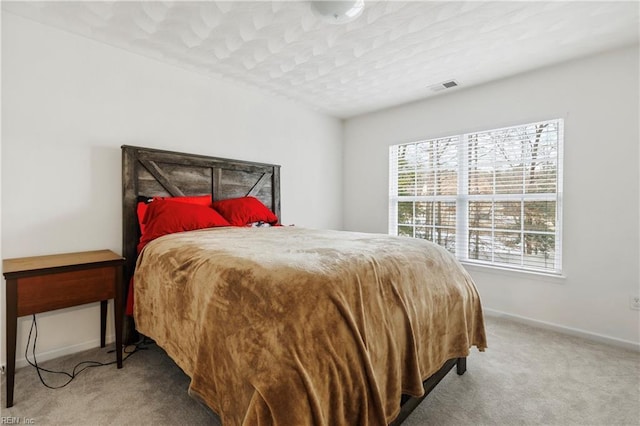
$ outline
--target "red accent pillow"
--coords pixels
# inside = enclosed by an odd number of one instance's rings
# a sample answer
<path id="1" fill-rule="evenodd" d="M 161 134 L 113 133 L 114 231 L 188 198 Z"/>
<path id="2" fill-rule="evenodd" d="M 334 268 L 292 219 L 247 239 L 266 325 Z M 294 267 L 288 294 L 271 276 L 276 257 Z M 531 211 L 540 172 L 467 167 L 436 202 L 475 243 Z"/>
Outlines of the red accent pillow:
<path id="1" fill-rule="evenodd" d="M 161 236 L 173 233 L 213 227 L 230 226 L 230 223 L 226 220 L 217 212 L 210 207 L 201 205 L 178 202 L 173 202 L 170 200 L 156 200 L 148 205 L 147 211 L 144 219 L 145 227 L 145 231 L 142 235 L 138 247 L 138 253 L 149 242 Z"/>
<path id="2" fill-rule="evenodd" d="M 137 215 L 141 234 L 144 234 L 146 225 L 145 218 L 146 212 L 150 203 L 156 200 L 165 200 L 186 203 L 207 206 L 211 206 L 212 202 L 212 195 L 202 195 L 200 196 L 190 196 L 168 197 L 152 197 L 149 202 L 138 202 L 137 207 Z"/>
<path id="3" fill-rule="evenodd" d="M 217 201 L 213 203 L 213 208 L 219 212 L 232 226 L 245 226 L 254 222 L 265 222 L 273 225 L 278 222 L 278 217 L 260 201 L 254 197 L 249 196 L 239 198 Z"/>

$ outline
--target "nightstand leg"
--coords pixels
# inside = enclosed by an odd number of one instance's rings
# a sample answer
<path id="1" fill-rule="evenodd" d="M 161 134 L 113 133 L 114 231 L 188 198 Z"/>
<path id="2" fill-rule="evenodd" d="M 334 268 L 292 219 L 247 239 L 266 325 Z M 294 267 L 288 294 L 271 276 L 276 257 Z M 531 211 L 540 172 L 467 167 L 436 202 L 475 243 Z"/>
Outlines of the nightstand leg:
<path id="1" fill-rule="evenodd" d="M 100 347 L 103 348 L 105 347 L 106 329 L 107 309 L 108 305 L 108 301 L 105 300 L 100 302 L 101 314 L 101 338 L 100 343 L 101 341 Z"/>
<path id="2" fill-rule="evenodd" d="M 123 270 L 122 266 L 119 266 L 116 271 L 116 288 L 114 300 L 114 311 L 116 348 L 117 368 L 122 368 L 123 354 L 122 342 L 123 324 L 123 318 L 124 314 L 123 309 Z"/>
<path id="3" fill-rule="evenodd" d="M 6 357 L 7 361 L 6 380 L 6 408 L 13 407 L 14 382 L 15 368 L 16 343 L 17 323 L 17 279 L 6 280 Z"/>

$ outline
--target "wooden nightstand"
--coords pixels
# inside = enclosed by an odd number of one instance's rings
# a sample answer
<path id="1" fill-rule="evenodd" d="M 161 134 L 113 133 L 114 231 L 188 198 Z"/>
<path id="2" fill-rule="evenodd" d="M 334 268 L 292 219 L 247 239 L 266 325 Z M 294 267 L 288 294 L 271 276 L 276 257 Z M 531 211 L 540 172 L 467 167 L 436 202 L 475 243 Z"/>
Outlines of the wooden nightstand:
<path id="1" fill-rule="evenodd" d="M 107 303 L 109 299 L 114 299 L 114 311 L 116 342 L 116 354 L 117 368 L 122 368 L 122 349 L 123 291 L 122 286 L 124 258 L 109 250 L 94 251 L 3 260 L 3 273 L 6 280 L 6 354 L 7 358 L 6 399 L 7 408 L 13 406 L 17 321 L 18 317 L 95 302 L 101 302 L 101 347 L 105 346 Z"/>

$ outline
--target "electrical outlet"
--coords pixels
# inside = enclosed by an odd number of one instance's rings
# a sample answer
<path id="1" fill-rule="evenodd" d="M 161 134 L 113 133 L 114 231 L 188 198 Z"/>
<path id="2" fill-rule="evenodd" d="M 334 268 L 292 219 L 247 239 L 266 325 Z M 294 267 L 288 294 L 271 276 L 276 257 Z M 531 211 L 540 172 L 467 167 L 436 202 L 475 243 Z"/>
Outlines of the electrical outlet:
<path id="1" fill-rule="evenodd" d="M 629 302 L 630 304 L 630 308 L 636 310 L 640 310 L 640 296 L 630 296 Z"/>
<path id="2" fill-rule="evenodd" d="M 5 373 L 5 365 L 1 365 L 0 367 L 0 371 L 3 376 Z"/>

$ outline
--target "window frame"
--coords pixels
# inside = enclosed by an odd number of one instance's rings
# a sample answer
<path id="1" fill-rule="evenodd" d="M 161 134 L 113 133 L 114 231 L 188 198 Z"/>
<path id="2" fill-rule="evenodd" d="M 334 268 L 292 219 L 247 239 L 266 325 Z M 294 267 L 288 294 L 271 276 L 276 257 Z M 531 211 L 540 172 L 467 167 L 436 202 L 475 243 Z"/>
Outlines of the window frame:
<path id="1" fill-rule="evenodd" d="M 562 276 L 562 238 L 564 131 L 564 118 L 555 118 L 492 129 L 461 133 L 447 136 L 391 145 L 389 149 L 389 234 L 398 236 L 398 227 L 404 225 L 398 223 L 398 202 L 413 202 L 413 215 L 412 232 L 414 239 L 416 234 L 415 202 L 455 202 L 456 213 L 455 234 L 455 255 L 462 262 L 483 267 L 545 275 Z M 555 123 L 557 135 L 555 149 L 555 192 L 539 193 L 528 193 L 525 188 L 522 193 L 498 194 L 494 185 L 492 194 L 470 194 L 469 187 L 469 136 L 483 133 L 507 131 L 513 129 L 525 129 L 531 126 L 542 125 L 546 123 Z M 398 195 L 399 178 L 398 163 L 398 147 L 428 143 L 437 147 L 437 141 L 457 138 L 457 193 L 453 195 Z M 470 225 L 470 202 L 489 202 L 494 208 L 496 202 L 520 202 L 521 217 L 519 230 L 507 230 L 511 233 L 518 233 L 521 239 L 520 246 L 520 264 L 502 263 L 496 260 L 496 252 L 493 240 L 496 231 L 501 232 L 494 224 L 495 210 L 491 212 L 492 223 L 490 229 L 482 228 L 482 231 L 490 230 L 492 238 L 491 253 L 491 260 L 474 259 L 469 257 L 469 232 L 474 229 Z M 526 264 L 524 243 L 526 235 L 554 235 L 553 268 L 538 267 Z M 547 201 L 555 202 L 555 213 L 554 232 L 525 229 L 524 213 L 525 207 L 524 202 Z M 526 183 L 523 170 L 523 186 Z M 436 229 L 435 220 L 431 227 Z M 493 161 L 493 167 L 498 163 Z"/>

